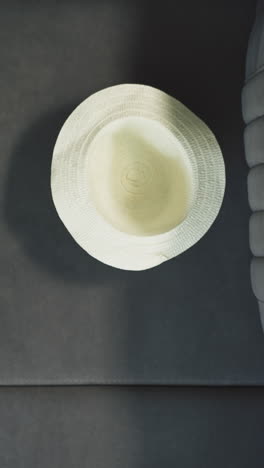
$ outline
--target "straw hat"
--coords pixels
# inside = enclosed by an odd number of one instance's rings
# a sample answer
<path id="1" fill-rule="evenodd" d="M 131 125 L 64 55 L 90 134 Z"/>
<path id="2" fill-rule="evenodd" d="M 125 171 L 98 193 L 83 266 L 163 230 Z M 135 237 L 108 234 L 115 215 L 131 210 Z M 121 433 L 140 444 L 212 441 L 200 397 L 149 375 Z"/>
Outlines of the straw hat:
<path id="1" fill-rule="evenodd" d="M 153 87 L 136 84 L 122 84 L 104 89 L 90 96 L 75 109 L 65 122 L 59 134 L 54 149 L 51 172 L 51 187 L 54 203 L 59 216 L 66 227 L 78 244 L 91 255 L 106 264 L 126 270 L 144 270 L 155 266 L 180 254 L 197 242 L 206 232 L 215 220 L 222 203 L 225 186 L 225 170 L 221 150 L 213 134 L 206 124 L 175 98 Z"/>

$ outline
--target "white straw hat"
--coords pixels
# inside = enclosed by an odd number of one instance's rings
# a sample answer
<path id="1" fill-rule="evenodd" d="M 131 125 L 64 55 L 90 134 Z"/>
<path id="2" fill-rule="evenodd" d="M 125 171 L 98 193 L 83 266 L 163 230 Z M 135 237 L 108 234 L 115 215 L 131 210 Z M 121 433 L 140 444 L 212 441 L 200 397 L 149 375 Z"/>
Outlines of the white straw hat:
<path id="1" fill-rule="evenodd" d="M 106 264 L 126 270 L 142 270 L 153 267 L 183 252 L 197 242 L 206 232 L 215 220 L 222 203 L 225 187 L 225 170 L 221 150 L 211 130 L 194 114 L 180 102 L 162 91 L 152 87 L 138 84 L 122 84 L 104 89 L 92 95 L 81 103 L 68 118 L 61 129 L 54 148 L 51 175 L 51 185 L 53 200 L 59 216 L 77 243 L 91 255 Z"/>

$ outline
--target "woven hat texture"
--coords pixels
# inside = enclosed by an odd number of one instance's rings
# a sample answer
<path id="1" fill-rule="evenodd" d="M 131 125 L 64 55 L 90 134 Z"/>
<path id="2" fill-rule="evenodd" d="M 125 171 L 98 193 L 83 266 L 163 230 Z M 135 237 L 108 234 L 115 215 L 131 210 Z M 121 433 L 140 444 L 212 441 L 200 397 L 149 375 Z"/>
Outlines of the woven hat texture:
<path id="1" fill-rule="evenodd" d="M 139 84 L 122 84 L 103 89 L 90 96 L 75 109 L 65 122 L 59 134 L 54 148 L 51 171 L 51 189 L 53 199 L 58 215 L 77 243 L 92 256 L 106 264 L 126 270 L 142 270 L 153 267 L 180 254 L 193 245 L 206 233 L 216 218 L 222 203 L 225 187 L 225 169 L 221 150 L 213 133 L 204 122 L 178 100 L 162 91 L 153 87 Z"/>

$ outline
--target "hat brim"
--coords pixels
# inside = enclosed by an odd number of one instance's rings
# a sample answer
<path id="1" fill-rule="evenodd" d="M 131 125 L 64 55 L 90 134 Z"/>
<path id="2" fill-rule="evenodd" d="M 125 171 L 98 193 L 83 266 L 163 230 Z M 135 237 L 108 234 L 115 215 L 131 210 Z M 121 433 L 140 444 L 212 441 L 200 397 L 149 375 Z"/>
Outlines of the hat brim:
<path id="1" fill-rule="evenodd" d="M 54 203 L 60 218 L 77 243 L 91 255 L 105 264 L 128 270 L 142 270 L 153 267 L 185 251 L 198 241 L 208 230 L 216 218 L 222 204 L 225 188 L 225 168 L 221 150 L 213 133 L 204 122 L 178 100 L 162 91 L 150 86 L 135 84 L 123 84 L 103 89 L 87 98 L 73 111 L 64 124 L 59 134 L 54 148 L 51 171 L 51 190 Z M 120 231 L 108 223 L 97 211 L 90 194 L 87 175 L 87 149 L 99 131 L 106 125 L 116 119 L 134 115 L 138 115 L 155 120 L 166 126 L 182 144 L 190 159 L 196 183 L 196 193 L 194 202 L 187 216 L 182 223 L 167 232 L 152 236 L 135 236 Z"/>

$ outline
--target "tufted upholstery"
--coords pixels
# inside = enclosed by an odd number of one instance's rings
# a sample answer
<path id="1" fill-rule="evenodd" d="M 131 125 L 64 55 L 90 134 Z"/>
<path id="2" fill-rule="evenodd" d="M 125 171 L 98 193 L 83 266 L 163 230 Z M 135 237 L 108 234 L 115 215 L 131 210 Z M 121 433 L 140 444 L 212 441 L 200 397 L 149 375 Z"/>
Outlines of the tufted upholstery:
<path id="1" fill-rule="evenodd" d="M 254 120 L 247 125 L 245 129 L 244 136 L 245 149 L 247 162 L 250 168 L 262 163 L 264 163 L 264 154 L 263 150 L 264 146 L 264 117 L 259 117 L 258 119 Z"/>
<path id="2" fill-rule="evenodd" d="M 263 241 L 264 235 L 264 211 L 258 211 L 253 213 L 250 219 L 249 229 L 249 233 L 250 247 L 252 252 L 254 256 L 259 257 L 260 257 L 264 256 L 264 245 Z"/>
<path id="3" fill-rule="evenodd" d="M 242 105 L 243 117 L 246 124 L 244 135 L 245 152 L 247 164 L 250 168 L 248 176 L 248 190 L 249 206 L 253 212 L 250 219 L 249 226 L 249 237 L 250 247 L 253 257 L 251 264 L 251 278 L 253 291 L 259 302 L 259 308 L 261 317 L 261 321 L 264 329 L 264 0 L 260 0 L 257 5 L 256 16 L 255 22 L 250 36 L 246 61 L 246 73 L 245 82 L 242 93 Z"/>

